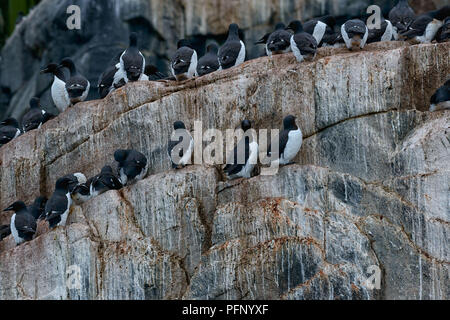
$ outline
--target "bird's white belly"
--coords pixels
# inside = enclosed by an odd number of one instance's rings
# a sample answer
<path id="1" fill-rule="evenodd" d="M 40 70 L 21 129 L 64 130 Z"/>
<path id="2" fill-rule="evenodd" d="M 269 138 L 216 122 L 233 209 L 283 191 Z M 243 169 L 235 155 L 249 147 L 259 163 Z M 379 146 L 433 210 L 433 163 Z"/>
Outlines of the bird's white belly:
<path id="1" fill-rule="evenodd" d="M 188 149 L 181 159 L 180 160 L 179 164 L 183 166 L 187 165 L 190 162 L 194 145 L 194 141 L 191 136 L 191 141 Z"/>
<path id="2" fill-rule="evenodd" d="M 245 44 L 241 41 L 240 40 L 241 46 L 241 48 L 235 63 L 235 66 L 237 66 L 241 64 L 245 61 L 245 57 L 246 53 L 245 48 Z"/>
<path id="3" fill-rule="evenodd" d="M 196 51 L 194 50 L 193 54 L 191 58 L 190 65 L 188 69 L 187 76 L 188 78 L 192 78 L 195 75 L 198 63 L 198 59 Z"/>
<path id="4" fill-rule="evenodd" d="M 257 163 L 258 155 L 258 146 L 257 142 L 253 141 L 255 142 L 250 143 L 249 147 L 250 149 L 250 153 L 249 158 L 240 174 L 242 177 L 247 178 L 251 178 L 251 174 L 254 168 Z"/>
<path id="5" fill-rule="evenodd" d="M 53 101 L 58 110 L 62 113 L 63 112 L 67 109 L 70 104 L 70 100 L 67 92 L 65 88 L 65 82 L 64 82 L 58 78 L 59 77 L 54 76 L 54 80 L 51 89 L 51 93 Z"/>
<path id="6" fill-rule="evenodd" d="M 304 57 L 302 55 L 295 42 L 294 37 L 295 36 L 292 36 L 290 41 L 291 43 L 291 48 L 294 55 L 299 63 L 300 63 L 304 61 Z"/>
<path id="7" fill-rule="evenodd" d="M 25 241 L 23 238 L 19 237 L 18 231 L 15 226 L 15 220 L 16 214 L 14 213 L 11 218 L 10 226 L 11 232 L 15 241 L 16 244 L 18 245 L 24 242 Z"/>
<path id="8" fill-rule="evenodd" d="M 70 206 L 71 208 L 72 201 L 70 193 L 67 193 L 66 195 L 68 203 L 67 209 L 61 216 L 61 221 L 56 225 L 59 226 L 65 226 L 68 215 L 70 211 Z"/>
<path id="9" fill-rule="evenodd" d="M 385 31 L 382 37 L 381 36 L 381 41 L 391 41 L 393 37 L 393 27 L 390 21 L 388 20 L 386 20 L 387 24 L 386 30 Z"/>
<path id="10" fill-rule="evenodd" d="M 280 158 L 280 164 L 287 164 L 292 160 L 293 160 L 299 151 L 302 145 L 302 139 L 303 139 L 301 130 L 299 129 L 294 131 L 289 132 L 288 141 L 286 145 L 283 153 Z"/>
<path id="11" fill-rule="evenodd" d="M 326 30 L 327 26 L 326 24 L 320 21 L 316 24 L 316 25 L 314 29 L 313 36 L 316 40 L 318 46 L 322 40 Z"/>

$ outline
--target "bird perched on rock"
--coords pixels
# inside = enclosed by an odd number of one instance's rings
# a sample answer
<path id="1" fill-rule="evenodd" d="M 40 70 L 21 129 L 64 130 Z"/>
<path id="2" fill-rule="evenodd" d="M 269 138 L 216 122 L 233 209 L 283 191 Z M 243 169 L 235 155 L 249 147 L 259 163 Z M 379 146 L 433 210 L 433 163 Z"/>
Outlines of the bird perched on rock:
<path id="1" fill-rule="evenodd" d="M 9 236 L 11 233 L 10 225 L 9 224 L 7 225 L 1 225 L 0 228 L 0 241 L 1 241 L 5 238 Z"/>
<path id="2" fill-rule="evenodd" d="M 272 56 L 272 54 L 281 54 L 286 53 L 290 51 L 290 43 L 291 33 L 285 30 L 285 25 L 282 23 L 278 23 L 275 28 L 274 32 L 266 34 L 266 35 L 254 44 L 265 44 L 265 47 L 267 56 Z"/>
<path id="3" fill-rule="evenodd" d="M 66 178 L 70 180 L 71 182 L 71 189 L 68 190 L 72 193 L 76 186 L 83 184 L 87 182 L 86 176 L 82 173 L 78 172 L 79 173 L 75 173 L 66 175 L 63 177 L 61 178 Z"/>
<path id="4" fill-rule="evenodd" d="M 71 196 L 73 200 L 76 204 L 81 204 L 87 201 L 92 198 L 90 191 L 90 187 L 93 180 L 93 178 L 90 178 L 84 183 L 79 184 L 75 187 L 71 193 Z"/>
<path id="5" fill-rule="evenodd" d="M 113 169 L 109 166 L 102 167 L 101 173 L 94 177 L 90 185 L 90 197 L 94 197 L 99 195 L 110 190 L 118 190 L 122 188 L 122 184 L 119 180 L 113 173 Z"/>
<path id="6" fill-rule="evenodd" d="M 87 98 L 90 88 L 90 84 L 88 80 L 78 72 L 73 60 L 69 58 L 66 58 L 61 61 L 60 68 L 66 67 L 70 71 L 70 75 L 69 79 L 65 82 L 65 90 L 68 97 L 72 106 L 79 102 L 83 101 Z"/>
<path id="7" fill-rule="evenodd" d="M 132 32 L 129 37 L 129 46 L 121 55 L 119 59 L 119 64 L 115 66 L 119 69 L 115 74 L 113 83 L 115 87 L 119 87 L 121 82 L 125 83 L 141 80 L 144 75 L 145 68 L 146 64 L 144 57 L 138 48 L 138 37 L 136 32 Z"/>
<path id="8" fill-rule="evenodd" d="M 244 42 L 240 39 L 239 32 L 239 26 L 233 22 L 229 27 L 227 41 L 219 48 L 218 55 L 219 63 L 222 69 L 226 69 L 237 66 L 241 64 L 245 61 L 246 51 Z"/>
<path id="9" fill-rule="evenodd" d="M 198 59 L 197 53 L 192 47 L 189 41 L 184 39 L 178 41 L 177 46 L 177 50 L 172 58 L 170 66 L 173 75 L 177 81 L 181 81 L 189 79 L 193 77 L 197 69 Z"/>
<path id="10" fill-rule="evenodd" d="M 317 41 L 313 36 L 306 32 L 304 32 L 302 24 L 300 21 L 297 20 L 292 22 L 288 25 L 286 29 L 294 30 L 294 34 L 291 36 L 290 41 L 291 49 L 298 62 L 302 62 L 305 60 L 313 60 L 316 54 L 317 50 Z"/>
<path id="11" fill-rule="evenodd" d="M 47 202 L 45 206 L 45 213 L 46 219 L 49 223 L 50 228 L 54 228 L 58 226 L 65 226 L 66 222 L 72 203 L 71 194 L 70 190 L 74 190 L 77 184 L 74 180 L 69 177 L 62 177 L 56 181 L 55 190 L 53 194 Z"/>
<path id="12" fill-rule="evenodd" d="M 342 25 L 341 30 L 341 34 L 344 41 L 346 45 L 349 50 L 353 50 L 358 48 L 363 49 L 367 42 L 369 31 L 365 23 L 361 20 L 357 19 L 353 19 L 348 21 Z"/>
<path id="13" fill-rule="evenodd" d="M 202 76 L 216 71 L 221 69 L 218 59 L 217 52 L 218 54 L 218 48 L 217 44 L 214 43 L 210 44 L 206 47 L 206 51 L 207 51 L 205 55 L 199 59 L 197 67 L 197 71 L 196 71 L 198 76 Z"/>
<path id="14" fill-rule="evenodd" d="M 446 82 L 442 87 L 438 88 L 431 98 L 431 102 L 429 111 L 433 112 L 434 111 L 442 110 L 446 109 L 450 109 L 450 79 L 446 81 Z"/>
<path id="15" fill-rule="evenodd" d="M 15 211 L 11 218 L 10 229 L 15 241 L 16 245 L 20 244 L 27 241 L 31 241 L 37 229 L 36 219 L 30 214 L 24 202 L 18 201 L 3 211 Z"/>
<path id="16" fill-rule="evenodd" d="M 429 43 L 433 41 L 439 29 L 443 26 L 443 22 L 446 17 L 450 15 L 450 6 L 444 6 L 446 7 L 420 15 L 416 17 L 407 29 L 407 30 L 400 33 L 399 37 L 408 41 L 414 44 L 425 43 Z"/>
<path id="17" fill-rule="evenodd" d="M 21 130 L 19 128 L 19 124 L 17 120 L 13 118 L 9 118 L 0 122 L 0 146 L 6 144 L 11 141 L 17 137 L 21 134 Z"/>
<path id="18" fill-rule="evenodd" d="M 332 16 L 329 15 L 307 21 L 303 26 L 304 31 L 308 33 L 313 36 L 316 40 L 318 47 L 327 46 L 334 46 L 338 39 L 339 33 L 334 32 L 334 27 L 336 23 L 336 19 Z"/>
<path id="19" fill-rule="evenodd" d="M 450 41 L 450 17 L 447 17 L 444 21 L 444 23 L 440 29 L 438 31 L 436 35 L 436 41 L 440 43 L 442 42 L 446 42 Z"/>
<path id="20" fill-rule="evenodd" d="M 170 159 L 172 163 L 172 168 L 176 169 L 181 167 L 185 167 L 190 162 L 192 154 L 194 147 L 194 140 L 182 121 L 178 121 L 173 124 L 174 131 L 171 136 L 169 141 L 168 148 L 168 154 Z"/>
<path id="21" fill-rule="evenodd" d="M 296 118 L 291 115 L 284 118 L 283 125 L 283 129 L 279 135 L 278 144 L 278 150 L 274 150 L 271 144 L 267 150 L 267 154 L 271 159 L 272 164 L 280 165 L 284 165 L 291 164 L 291 162 L 295 157 L 299 151 L 302 145 L 303 136 L 301 130 L 297 126 L 295 122 Z"/>
<path id="22" fill-rule="evenodd" d="M 35 129 L 39 129 L 43 124 L 55 116 L 51 114 L 42 109 L 39 104 L 41 99 L 35 97 L 30 100 L 30 110 L 23 116 L 22 120 L 23 132 L 27 132 Z"/>
<path id="23" fill-rule="evenodd" d="M 151 65 L 146 65 L 144 72 L 144 74 L 141 78 L 141 80 L 154 81 L 156 81 L 165 78 L 165 75 L 159 71 L 157 67 L 153 65 L 149 64 Z"/>
<path id="24" fill-rule="evenodd" d="M 246 178 L 250 178 L 254 168 L 257 163 L 258 155 L 258 145 L 253 136 L 251 131 L 251 123 L 248 119 L 241 122 L 241 128 L 244 132 L 244 136 L 238 143 L 233 150 L 231 155 L 227 157 L 227 160 L 232 158 L 232 163 L 227 163 L 223 169 L 228 179 Z"/>
<path id="25" fill-rule="evenodd" d="M 98 81 L 98 92 L 101 99 L 105 98 L 109 93 L 122 86 L 125 85 L 125 81 L 124 77 L 116 76 L 119 78 L 118 83 L 114 84 L 115 77 L 118 73 L 120 68 L 120 58 L 124 52 L 119 52 L 121 53 L 116 54 L 110 63 L 108 68 L 102 73 Z M 122 76 L 126 73 L 122 71 Z"/>
<path id="26" fill-rule="evenodd" d="M 43 74 L 48 73 L 53 74 L 54 78 L 51 88 L 51 93 L 52 99 L 56 107 L 61 113 L 65 111 L 71 104 L 69 96 L 66 89 L 66 77 L 63 71 L 60 66 L 54 63 L 49 63 L 47 67 L 40 71 Z"/>
<path id="27" fill-rule="evenodd" d="M 114 158 L 118 163 L 119 179 L 123 186 L 127 185 L 134 181 L 142 180 L 146 175 L 148 170 L 148 162 L 146 157 L 141 153 L 135 150 L 117 150 L 114 154 Z"/>
<path id="28" fill-rule="evenodd" d="M 406 31 L 415 18 L 416 16 L 414 11 L 409 5 L 407 0 L 399 0 L 396 6 L 392 8 L 390 12 L 388 17 L 390 22 L 392 23 L 393 27 L 394 34 L 401 32 Z"/>
<path id="29" fill-rule="evenodd" d="M 392 40 L 394 36 L 394 32 L 392 24 L 389 20 L 381 19 L 381 28 L 369 28 L 369 32 L 368 36 L 367 43 L 371 43 L 383 41 L 392 41 Z"/>
<path id="30" fill-rule="evenodd" d="M 41 196 L 36 198 L 34 202 L 27 208 L 30 214 L 37 220 L 41 220 L 45 218 L 45 206 L 48 199 L 45 197 Z"/>

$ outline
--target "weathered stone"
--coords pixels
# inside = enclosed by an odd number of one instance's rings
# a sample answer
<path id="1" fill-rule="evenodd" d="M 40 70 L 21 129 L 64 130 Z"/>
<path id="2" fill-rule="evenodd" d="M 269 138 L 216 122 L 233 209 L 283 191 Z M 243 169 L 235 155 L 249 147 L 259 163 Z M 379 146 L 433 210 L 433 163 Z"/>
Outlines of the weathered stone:
<path id="1" fill-rule="evenodd" d="M 57 177 L 80 170 L 89 177 L 98 173 L 104 164 L 113 164 L 114 149 L 132 147 L 143 152 L 149 158 L 150 170 L 146 179 L 118 191 L 111 191 L 72 208 L 67 227 L 49 231 L 42 222 L 35 240 L 16 247 L 11 237 L 0 242 L 0 297 L 6 299 L 320 299 L 446 299 L 450 296 L 448 239 L 450 216 L 449 199 L 450 115 L 448 111 L 427 113 L 429 97 L 450 72 L 449 44 L 410 46 L 400 43 L 370 45 L 359 54 L 340 49 L 320 49 L 316 61 L 299 65 L 291 54 L 245 62 L 242 66 L 181 83 L 167 82 L 129 84 L 104 99 L 78 104 L 37 130 L 25 134 L 0 149 L 0 205 L 3 209 L 17 199 L 30 202 L 39 194 L 50 196 Z M 202 121 L 203 128 L 235 128 L 244 117 L 253 120 L 255 128 L 280 128 L 283 115 L 295 114 L 306 139 L 296 160 L 298 164 L 281 168 L 276 176 L 256 176 L 248 180 L 224 183 L 217 166 L 195 165 L 176 171 L 171 170 L 166 148 L 172 121 L 183 119 L 191 130 L 195 120 Z M 80 267 L 82 282 L 80 290 L 67 287 L 67 272 L 73 264 Z M 373 290 L 365 284 L 373 266 L 381 270 L 381 288 Z M 6 223 L 11 215 L 4 214 L 0 220 Z"/>

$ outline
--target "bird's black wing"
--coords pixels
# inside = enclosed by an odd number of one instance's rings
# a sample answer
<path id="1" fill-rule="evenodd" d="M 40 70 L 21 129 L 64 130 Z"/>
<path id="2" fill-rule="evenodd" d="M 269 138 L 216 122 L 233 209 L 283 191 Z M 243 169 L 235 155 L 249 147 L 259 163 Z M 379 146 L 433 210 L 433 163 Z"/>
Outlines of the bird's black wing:
<path id="1" fill-rule="evenodd" d="M 317 42 L 314 37 L 307 33 L 302 33 L 294 35 L 294 40 L 296 44 L 302 55 L 308 54 L 312 54 L 316 53 L 317 49 Z"/>
<path id="2" fill-rule="evenodd" d="M 80 75 L 76 75 L 72 77 L 66 82 L 66 89 L 69 95 L 69 98 L 76 98 L 82 96 L 83 94 L 86 90 L 88 86 L 88 82 L 87 79 Z"/>
<path id="3" fill-rule="evenodd" d="M 219 69 L 220 66 L 218 60 L 217 56 L 214 54 L 208 54 L 204 56 L 198 61 L 197 72 L 200 76 L 213 72 Z"/>
<path id="4" fill-rule="evenodd" d="M 412 38 L 418 36 L 422 36 L 424 33 L 428 24 L 433 21 L 433 18 L 427 15 L 422 15 L 414 20 L 414 21 L 408 28 L 405 32 L 404 32 L 400 34 L 408 38 Z"/>
<path id="5" fill-rule="evenodd" d="M 36 220 L 32 215 L 28 214 L 16 214 L 15 221 L 15 226 L 19 233 L 23 232 L 24 233 L 35 233 L 37 228 Z"/>
<path id="6" fill-rule="evenodd" d="M 11 126 L 2 126 L 4 127 L 0 127 L 0 144 L 5 144 L 11 141 L 16 136 L 17 132 L 17 128 L 15 128 Z"/>
<path id="7" fill-rule="evenodd" d="M 270 36 L 267 41 L 267 45 L 270 51 L 282 51 L 287 49 L 290 45 L 290 40 L 291 34 L 288 32 L 284 30 L 278 30 L 273 33 Z"/>
<path id="8" fill-rule="evenodd" d="M 180 47 L 176 52 L 172 60 L 171 65 L 174 70 L 176 74 L 180 74 L 188 72 L 189 67 L 191 63 L 191 59 L 194 51 L 191 49 L 187 47 Z"/>
<path id="9" fill-rule="evenodd" d="M 98 86 L 98 91 L 101 99 L 105 98 L 108 95 L 109 91 L 113 84 L 114 80 L 114 76 L 118 70 L 115 66 L 111 66 L 103 72 L 99 79 Z"/>
<path id="10" fill-rule="evenodd" d="M 385 21 L 384 20 L 381 24 L 380 28 L 369 29 L 367 43 L 371 43 L 381 41 L 381 39 L 385 32 L 387 27 L 387 22 Z"/>
<path id="11" fill-rule="evenodd" d="M 23 116 L 22 121 L 23 127 L 26 132 L 31 130 L 36 129 L 43 123 L 44 123 L 44 116 L 41 109 L 31 109 Z"/>
<path id="12" fill-rule="evenodd" d="M 278 150 L 279 152 L 277 156 L 279 158 L 284 151 L 285 148 L 288 141 L 289 135 L 289 131 L 287 130 L 282 130 L 278 138 L 279 147 Z M 272 145 L 270 145 L 267 151 L 267 155 L 270 156 L 272 155 Z"/>
<path id="13" fill-rule="evenodd" d="M 46 220 L 48 221 L 57 218 L 65 212 L 68 208 L 68 201 L 67 197 L 63 194 L 53 194 L 46 204 L 45 208 Z"/>
<path id="14" fill-rule="evenodd" d="M 248 159 L 250 154 L 250 150 L 249 145 L 250 145 L 250 141 L 249 137 L 244 137 L 244 138 L 240 140 L 233 150 L 233 163 L 225 165 L 224 172 L 225 172 L 229 175 L 233 175 L 239 173 L 245 165 Z M 244 151 L 244 155 L 242 155 L 242 151 Z"/>
<path id="15" fill-rule="evenodd" d="M 240 41 L 232 41 L 225 43 L 219 50 L 218 56 L 221 65 L 224 69 L 228 68 L 233 67 L 239 55 L 241 49 L 241 45 Z"/>
<path id="16" fill-rule="evenodd" d="M 0 226 L 0 241 L 2 240 L 11 234 L 10 225 L 4 225 Z"/>

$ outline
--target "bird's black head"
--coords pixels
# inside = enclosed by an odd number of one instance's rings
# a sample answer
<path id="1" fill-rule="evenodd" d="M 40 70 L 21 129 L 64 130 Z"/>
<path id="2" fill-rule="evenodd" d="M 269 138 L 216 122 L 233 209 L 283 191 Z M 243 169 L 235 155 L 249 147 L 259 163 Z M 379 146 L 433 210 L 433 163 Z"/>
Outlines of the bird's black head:
<path id="1" fill-rule="evenodd" d="M 282 30 L 286 28 L 284 27 L 286 27 L 284 23 L 280 22 L 276 24 L 275 29 L 276 30 Z"/>
<path id="2" fill-rule="evenodd" d="M 137 47 L 138 45 L 138 36 L 136 32 L 132 32 L 131 34 L 130 32 L 129 41 L 129 46 L 132 47 Z"/>
<path id="3" fill-rule="evenodd" d="M 329 15 L 322 17 L 320 20 L 324 23 L 331 27 L 331 29 L 332 27 L 333 29 L 336 24 L 336 20 L 333 16 Z"/>
<path id="4" fill-rule="evenodd" d="M 75 73 L 76 71 L 75 65 L 72 59 L 70 58 L 64 58 L 61 62 L 59 66 L 59 68 L 63 68 L 64 67 L 70 70 L 71 74 Z"/>
<path id="5" fill-rule="evenodd" d="M 185 124 L 181 121 L 176 121 L 173 126 L 174 128 L 174 130 L 182 129 L 186 129 Z"/>
<path id="6" fill-rule="evenodd" d="M 22 201 L 17 201 L 3 211 L 7 212 L 5 211 L 11 211 L 18 212 L 27 208 L 24 202 Z"/>
<path id="7" fill-rule="evenodd" d="M 206 49 L 207 53 L 213 53 L 217 54 L 218 50 L 219 49 L 217 44 L 213 43 L 212 43 L 208 45 L 207 45 Z"/>
<path id="8" fill-rule="evenodd" d="M 68 192 L 75 189 L 75 188 L 78 184 L 78 181 L 77 183 L 76 179 L 71 178 L 68 176 L 58 179 L 55 185 L 55 190 L 60 190 L 66 192 Z"/>
<path id="9" fill-rule="evenodd" d="M 183 47 L 188 47 L 192 49 L 192 45 L 190 41 L 186 39 L 180 39 L 177 43 L 177 49 L 179 49 Z"/>
<path id="10" fill-rule="evenodd" d="M 11 126 L 15 128 L 19 128 L 19 124 L 17 120 L 14 118 L 8 118 L 0 122 L 0 126 Z"/>
<path id="11" fill-rule="evenodd" d="M 34 206 L 39 209 L 42 210 L 45 208 L 46 202 L 49 200 L 46 197 L 42 196 L 38 197 L 37 197 L 34 202 Z"/>
<path id="12" fill-rule="evenodd" d="M 114 156 L 115 160 L 120 163 L 121 162 L 125 161 L 128 156 L 129 152 L 129 150 L 126 150 L 120 149 L 116 151 L 115 150 Z"/>
<path id="13" fill-rule="evenodd" d="M 251 122 L 248 120 L 246 119 L 242 121 L 241 126 L 242 130 L 245 132 L 250 129 L 251 129 L 252 125 L 251 127 Z"/>
<path id="14" fill-rule="evenodd" d="M 302 23 L 298 20 L 297 20 L 290 22 L 290 24 L 284 29 L 288 30 L 290 30 L 289 29 L 294 31 L 294 33 L 298 33 L 303 31 L 303 27 Z"/>
<path id="15" fill-rule="evenodd" d="M 113 170 L 111 166 L 107 165 L 108 166 L 104 166 L 101 171 L 101 173 L 113 173 Z"/>
<path id="16" fill-rule="evenodd" d="M 59 65 L 54 63 L 49 63 L 45 68 L 40 71 L 41 74 L 49 73 L 54 74 L 59 70 Z"/>
<path id="17" fill-rule="evenodd" d="M 292 115 L 287 115 L 289 116 L 285 117 L 283 123 L 284 129 L 290 130 L 291 129 L 297 129 L 296 122 L 295 124 L 296 117 Z"/>
<path id="18" fill-rule="evenodd" d="M 238 24 L 234 23 L 233 23 L 229 25 L 229 32 L 234 34 L 238 35 L 239 31 L 239 27 Z"/>
<path id="19" fill-rule="evenodd" d="M 268 33 L 264 35 L 261 39 L 256 42 L 255 41 L 255 45 L 260 44 L 266 44 L 268 40 L 269 36 L 270 38 L 271 33 Z"/>
<path id="20" fill-rule="evenodd" d="M 31 98 L 30 103 L 30 108 L 39 108 L 40 99 L 36 97 L 32 97 L 34 98 Z"/>

